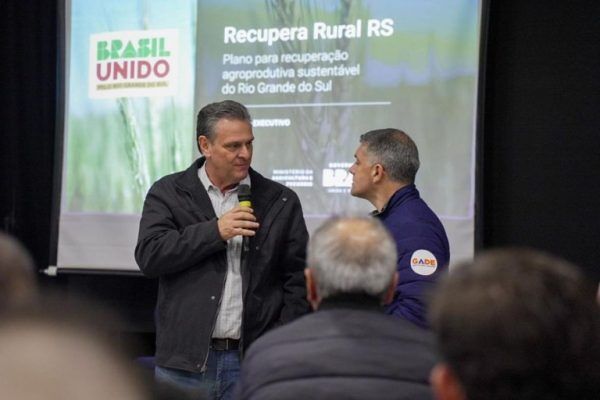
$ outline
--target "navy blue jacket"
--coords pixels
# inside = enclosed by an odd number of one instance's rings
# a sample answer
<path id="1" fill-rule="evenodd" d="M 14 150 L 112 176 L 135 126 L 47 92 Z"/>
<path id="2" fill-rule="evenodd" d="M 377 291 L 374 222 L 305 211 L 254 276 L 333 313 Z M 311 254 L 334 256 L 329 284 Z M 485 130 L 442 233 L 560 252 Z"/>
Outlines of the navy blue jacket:
<path id="1" fill-rule="evenodd" d="M 402 317 L 422 327 L 428 327 L 426 301 L 427 294 L 441 275 L 447 271 L 450 256 L 448 239 L 444 227 L 436 215 L 420 197 L 419 193 L 413 183 L 400 189 L 392 196 L 384 210 L 376 215 L 391 233 L 396 243 L 398 254 L 397 270 L 399 274 L 399 281 L 393 301 L 386 309 L 387 313 Z"/>

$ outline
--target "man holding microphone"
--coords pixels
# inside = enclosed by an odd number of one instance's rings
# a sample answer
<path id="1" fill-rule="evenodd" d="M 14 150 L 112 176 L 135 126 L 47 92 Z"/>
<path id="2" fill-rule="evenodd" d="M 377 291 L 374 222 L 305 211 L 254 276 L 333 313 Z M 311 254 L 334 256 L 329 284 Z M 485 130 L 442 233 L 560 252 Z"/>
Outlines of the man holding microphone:
<path id="1" fill-rule="evenodd" d="M 254 140 L 250 115 L 242 104 L 230 100 L 207 105 L 198 113 L 197 142 L 203 156 L 197 160 L 186 170 L 161 178 L 150 188 L 144 204 L 135 256 L 141 271 L 147 276 L 160 278 L 157 305 L 156 376 L 159 381 L 170 383 L 184 389 L 205 391 L 211 399 L 228 399 L 239 374 L 240 356 L 250 343 L 265 332 L 308 311 L 303 273 L 308 236 L 298 196 L 291 190 L 262 176 L 250 168 Z"/>

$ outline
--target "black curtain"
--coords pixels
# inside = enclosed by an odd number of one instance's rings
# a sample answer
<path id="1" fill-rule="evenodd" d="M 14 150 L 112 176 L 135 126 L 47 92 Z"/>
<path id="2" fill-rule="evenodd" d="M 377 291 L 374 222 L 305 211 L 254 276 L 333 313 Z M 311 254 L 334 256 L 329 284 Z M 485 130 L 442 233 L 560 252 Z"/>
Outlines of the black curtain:
<path id="1" fill-rule="evenodd" d="M 1 85 L 0 96 L 0 126 L 2 130 L 0 148 L 0 228 L 19 237 L 31 251 L 38 265 L 46 267 L 49 261 L 51 234 L 51 218 L 53 183 L 53 170 L 56 161 L 55 152 L 57 109 L 57 64 L 58 60 L 57 17 L 58 4 L 53 1 L 34 0 L 30 1 L 2 0 L 0 8 L 0 47 L 1 51 L 0 72 Z"/>
<path id="2" fill-rule="evenodd" d="M 486 63 L 483 162 L 483 243 L 485 247 L 515 245 L 536 247 L 562 256 L 582 266 L 593 280 L 600 280 L 600 118 L 600 2 L 592 0 L 558 1 L 499 1 L 490 2 L 490 19 Z"/>

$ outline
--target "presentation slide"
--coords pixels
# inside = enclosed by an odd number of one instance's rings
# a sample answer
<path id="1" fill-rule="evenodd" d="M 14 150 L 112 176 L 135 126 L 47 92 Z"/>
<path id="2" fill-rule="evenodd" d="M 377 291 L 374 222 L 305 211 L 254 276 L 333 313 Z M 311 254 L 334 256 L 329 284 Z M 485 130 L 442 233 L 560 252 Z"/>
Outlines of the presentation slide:
<path id="1" fill-rule="evenodd" d="M 148 1 L 132 2 L 71 0 L 67 12 L 67 78 L 63 178 L 59 232 L 58 267 L 137 270 L 133 256 L 143 199 L 150 185 L 162 176 L 186 168 L 198 155 L 195 142 L 195 119 L 198 109 L 211 102 L 232 98 L 246 105 L 253 118 L 255 145 L 252 165 L 258 172 L 295 190 L 300 197 L 310 232 L 332 213 L 368 213 L 373 207 L 365 200 L 353 198 L 349 193 L 352 177 L 348 172 L 361 134 L 373 129 L 393 127 L 404 130 L 417 142 L 421 161 L 416 183 L 421 195 L 440 217 L 449 235 L 453 261 L 473 256 L 475 136 L 481 3 L 474 0 L 303 1 L 249 0 Z"/>

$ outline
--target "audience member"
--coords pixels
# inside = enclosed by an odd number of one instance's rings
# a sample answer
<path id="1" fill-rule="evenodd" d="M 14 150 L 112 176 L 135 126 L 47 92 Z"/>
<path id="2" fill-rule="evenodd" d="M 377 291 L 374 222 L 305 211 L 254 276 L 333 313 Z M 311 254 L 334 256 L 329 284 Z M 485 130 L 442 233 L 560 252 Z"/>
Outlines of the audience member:
<path id="1" fill-rule="evenodd" d="M 45 299 L 44 305 L 24 307 L 7 312 L 0 322 L 0 392 L 3 398 L 15 400 L 32 400 L 36 399 L 55 400 L 76 399 L 99 400 L 128 400 L 145 399 L 151 397 L 151 391 L 136 372 L 136 367 L 125 358 L 102 331 L 96 328 L 104 321 L 90 314 L 83 316 L 77 314 L 76 309 Z M 95 318 L 95 325 L 87 324 Z"/>
<path id="2" fill-rule="evenodd" d="M 379 220 L 368 217 L 332 218 L 314 232 L 308 247 L 308 267 L 305 271 L 308 299 L 315 312 L 268 333 L 251 346 L 243 363 L 240 381 L 236 389 L 237 398 L 248 399 L 403 399 L 431 399 L 428 377 L 435 362 L 433 340 L 429 333 L 404 320 L 385 315 L 383 305 L 391 300 L 397 281 L 395 269 L 397 255 L 393 240 Z"/>
<path id="3" fill-rule="evenodd" d="M 4 233 L 0 232 L 0 311 L 14 307 L 24 305 L 32 301 L 37 295 L 38 288 L 35 273 L 34 263 L 28 251 L 14 238 Z"/>
<path id="4" fill-rule="evenodd" d="M 473 261 L 457 266 L 439 286 L 431 305 L 431 320 L 443 361 L 436 366 L 432 374 L 432 382 L 439 400 L 510 400 L 597 399 L 600 394 L 600 312 L 595 300 L 594 290 L 580 275 L 576 267 L 562 260 L 531 250 L 498 250 L 481 255 Z"/>
<path id="5" fill-rule="evenodd" d="M 139 366 L 132 362 L 133 354 L 122 340 L 116 341 L 121 323 L 112 312 L 86 299 L 71 296 L 67 299 L 59 292 L 39 293 L 33 260 L 25 248 L 13 237 L 0 232 L 0 358 L 0 396 L 7 399 L 26 400 L 43 398 L 47 400 L 70 399 L 128 399 L 170 400 L 207 399 L 207 394 L 199 391 L 186 391 L 170 386 L 154 382 L 153 376 L 145 376 Z"/>

